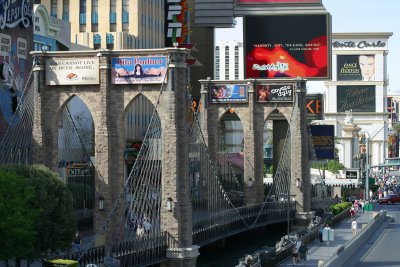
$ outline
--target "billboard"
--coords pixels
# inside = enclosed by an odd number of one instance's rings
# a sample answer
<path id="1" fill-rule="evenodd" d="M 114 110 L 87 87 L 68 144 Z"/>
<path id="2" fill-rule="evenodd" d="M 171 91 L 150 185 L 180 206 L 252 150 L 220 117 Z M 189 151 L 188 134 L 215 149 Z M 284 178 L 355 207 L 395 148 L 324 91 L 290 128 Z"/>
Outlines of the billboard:
<path id="1" fill-rule="evenodd" d="M 315 153 L 316 159 L 334 159 L 335 154 L 334 133 L 334 125 L 310 125 L 311 137 L 313 146 Z"/>
<path id="2" fill-rule="evenodd" d="M 292 84 L 257 84 L 256 87 L 256 97 L 257 102 L 293 102 L 294 85 Z"/>
<path id="3" fill-rule="evenodd" d="M 17 101 L 22 95 L 30 73 L 31 72 L 32 62 L 29 52 L 33 50 L 33 0 L 7 0 L 1 1 L 0 8 L 0 114 L 0 120 L 4 119 L 0 124 L 5 125 L 10 123 L 11 118 L 15 111 Z M 3 132 L 0 128 L 0 140 Z"/>
<path id="4" fill-rule="evenodd" d="M 340 81 L 346 80 L 347 81 L 375 81 L 375 55 L 337 55 L 337 80 Z"/>
<path id="5" fill-rule="evenodd" d="M 247 102 L 247 86 L 244 84 L 212 84 L 210 90 L 210 97 L 211 103 L 234 103 Z"/>
<path id="6" fill-rule="evenodd" d="M 375 90 L 375 86 L 369 86 L 362 85 L 358 86 L 337 86 L 337 112 L 345 112 L 352 109 L 352 112 L 375 112 L 376 106 L 375 100 L 376 98 Z"/>
<path id="7" fill-rule="evenodd" d="M 99 84 L 99 57 L 69 58 L 60 58 L 54 57 L 46 60 L 46 85 L 80 85 L 95 84 Z"/>
<path id="8" fill-rule="evenodd" d="M 245 59 L 245 78 L 291 78 L 300 77 L 310 79 L 330 79 L 330 37 L 331 33 L 330 24 L 330 14 L 317 14 L 315 15 L 290 15 L 268 16 L 245 16 L 244 21 Z"/>
<path id="9" fill-rule="evenodd" d="M 323 118 L 323 95 L 321 94 L 306 94 L 306 105 L 307 119 L 310 120 L 322 120 Z"/>
<path id="10" fill-rule="evenodd" d="M 112 58 L 112 65 L 111 78 L 113 84 L 142 84 L 163 83 L 166 74 L 167 66 L 167 56 L 133 56 L 131 57 L 124 57 Z"/>
<path id="11" fill-rule="evenodd" d="M 316 3 L 320 4 L 321 2 L 321 0 L 237 0 L 237 4 L 304 4 L 312 4 Z"/>
<path id="12" fill-rule="evenodd" d="M 188 16 L 189 12 L 187 0 L 182 0 L 178 1 L 174 0 L 167 0 L 165 4 L 165 31 L 166 35 L 165 42 L 165 47 L 172 47 L 176 43 L 181 44 L 186 43 L 189 36 L 188 25 Z"/>

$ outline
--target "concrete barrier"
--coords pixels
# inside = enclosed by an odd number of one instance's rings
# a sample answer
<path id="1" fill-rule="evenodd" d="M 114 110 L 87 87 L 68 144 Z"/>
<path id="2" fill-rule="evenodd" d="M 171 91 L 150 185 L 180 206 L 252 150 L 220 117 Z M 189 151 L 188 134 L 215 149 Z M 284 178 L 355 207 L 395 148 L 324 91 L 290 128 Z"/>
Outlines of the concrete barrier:
<path id="1" fill-rule="evenodd" d="M 386 219 L 390 219 L 386 216 L 388 211 L 382 211 L 376 212 L 376 216 L 374 213 L 374 219 L 361 230 L 352 240 L 348 242 L 338 249 L 335 255 L 334 255 L 328 260 L 324 262 L 323 267 L 333 267 L 342 266 L 349 260 L 351 256 L 355 254 L 360 247 L 365 244 L 374 232 L 384 223 Z"/>

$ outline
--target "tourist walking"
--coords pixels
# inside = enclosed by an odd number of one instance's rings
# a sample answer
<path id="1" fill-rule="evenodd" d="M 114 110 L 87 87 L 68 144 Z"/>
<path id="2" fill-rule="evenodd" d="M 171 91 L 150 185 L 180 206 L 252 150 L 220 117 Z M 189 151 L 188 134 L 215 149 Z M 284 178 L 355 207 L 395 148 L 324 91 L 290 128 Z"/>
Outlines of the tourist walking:
<path id="1" fill-rule="evenodd" d="M 353 235 L 356 235 L 357 233 L 357 222 L 355 218 L 353 218 L 353 220 L 351 224 L 351 227 Z"/>

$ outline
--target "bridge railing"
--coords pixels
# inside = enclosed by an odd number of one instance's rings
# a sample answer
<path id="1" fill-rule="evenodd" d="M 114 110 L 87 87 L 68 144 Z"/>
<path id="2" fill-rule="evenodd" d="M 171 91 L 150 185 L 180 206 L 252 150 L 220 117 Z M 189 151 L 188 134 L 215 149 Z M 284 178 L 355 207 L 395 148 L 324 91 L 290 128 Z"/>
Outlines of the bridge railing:
<path id="1" fill-rule="evenodd" d="M 278 264 L 279 263 L 291 256 L 291 252 L 294 245 L 294 243 L 291 243 L 285 247 L 281 250 L 276 253 L 275 256 L 275 260 Z M 306 244 L 310 243 L 318 237 L 319 226 L 317 226 L 313 228 L 313 229 L 303 236 L 301 238 L 302 241 Z M 349 216 L 349 212 L 350 208 L 348 208 L 330 219 L 330 226 L 333 226 Z"/>
<path id="2" fill-rule="evenodd" d="M 294 219 L 296 209 L 294 203 L 291 202 L 289 214 L 288 211 L 288 202 L 271 202 L 252 206 L 242 207 L 217 213 L 213 215 L 203 219 L 195 221 L 193 225 L 193 243 L 200 246 L 208 244 L 220 239 L 249 229 L 290 219 L 290 220 Z"/>

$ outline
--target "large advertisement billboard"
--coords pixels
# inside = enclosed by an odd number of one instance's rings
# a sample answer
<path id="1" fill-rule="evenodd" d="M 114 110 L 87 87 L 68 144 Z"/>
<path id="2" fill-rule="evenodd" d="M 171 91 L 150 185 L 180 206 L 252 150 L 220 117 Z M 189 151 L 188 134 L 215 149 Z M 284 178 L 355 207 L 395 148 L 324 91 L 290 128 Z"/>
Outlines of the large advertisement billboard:
<path id="1" fill-rule="evenodd" d="M 245 78 L 289 78 L 300 77 L 310 79 L 317 79 L 324 80 L 330 78 L 330 55 L 331 43 L 330 14 L 318 14 L 314 15 L 290 15 L 268 16 L 245 16 L 244 21 L 245 59 Z"/>
<path id="2" fill-rule="evenodd" d="M 237 0 L 237 3 L 240 4 L 310 4 L 321 3 L 321 0 Z"/>
<path id="3" fill-rule="evenodd" d="M 234 103 L 247 102 L 247 86 L 244 84 L 213 84 L 215 85 L 211 85 L 210 96 L 211 103 Z"/>
<path id="4" fill-rule="evenodd" d="M 112 58 L 112 67 L 111 76 L 113 84 L 142 84 L 159 83 L 163 83 L 166 74 L 167 64 L 167 56 L 136 56 L 134 57 L 124 57 Z"/>
<path id="5" fill-rule="evenodd" d="M 335 157 L 334 131 L 334 125 L 310 125 L 310 127 L 312 142 L 316 158 L 319 160 L 322 159 L 334 159 Z"/>
<path id="6" fill-rule="evenodd" d="M 165 0 L 165 30 L 166 34 L 165 41 L 165 46 L 170 47 L 174 46 L 174 43 L 182 44 L 187 42 L 189 36 L 188 25 L 188 16 L 189 12 L 187 0 L 182 0 L 178 1 L 174 0 Z"/>
<path id="7" fill-rule="evenodd" d="M 257 102 L 293 102 L 294 86 L 293 84 L 257 84 L 256 87 Z"/>
<path id="8" fill-rule="evenodd" d="M 99 57 L 68 58 L 60 58 L 54 57 L 52 58 L 46 59 L 46 85 L 78 85 L 95 84 L 99 84 Z"/>
<path id="9" fill-rule="evenodd" d="M 352 112 L 375 112 L 376 106 L 375 100 L 376 98 L 375 90 L 375 86 L 367 86 L 362 85 L 358 86 L 337 86 L 337 112 L 345 112 L 352 109 Z"/>
<path id="10" fill-rule="evenodd" d="M 340 81 L 346 80 L 347 81 L 375 81 L 375 55 L 337 55 L 337 80 Z"/>
<path id="11" fill-rule="evenodd" d="M 0 122 L 1 126 L 9 123 L 18 103 L 18 98 L 22 95 L 30 73 L 32 65 L 32 61 L 29 52 L 32 51 L 33 43 L 33 24 L 32 20 L 33 12 L 33 0 L 7 0 L 1 1 L 0 8 L 0 112 L 5 121 Z M 2 129 L 6 127 L 0 127 L 0 140 L 2 135 Z"/>

